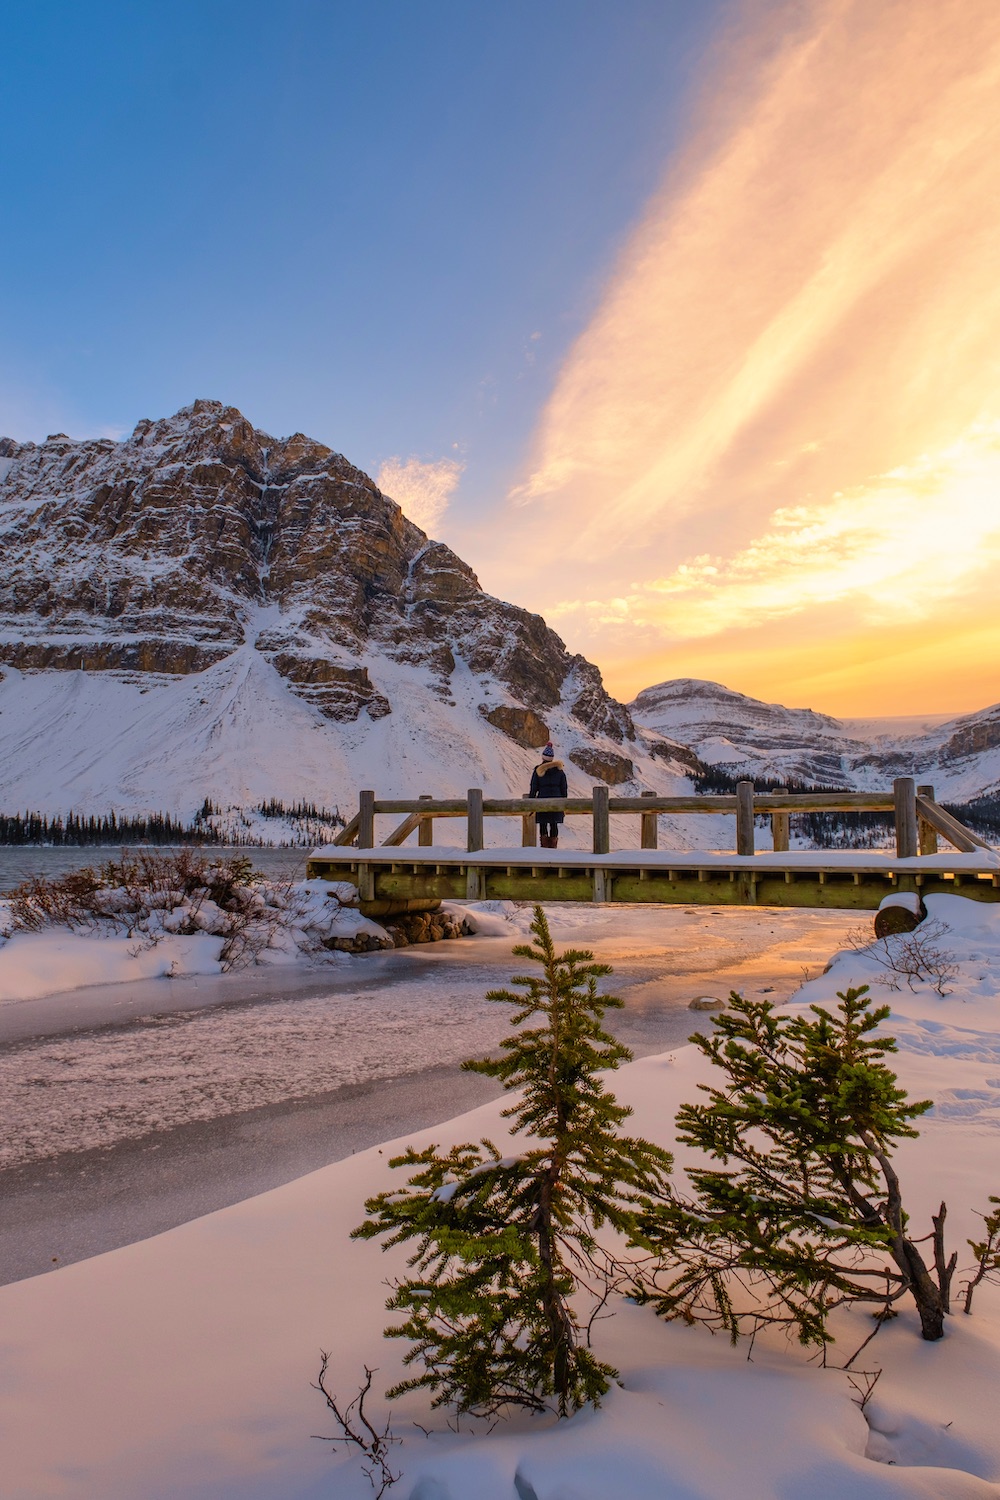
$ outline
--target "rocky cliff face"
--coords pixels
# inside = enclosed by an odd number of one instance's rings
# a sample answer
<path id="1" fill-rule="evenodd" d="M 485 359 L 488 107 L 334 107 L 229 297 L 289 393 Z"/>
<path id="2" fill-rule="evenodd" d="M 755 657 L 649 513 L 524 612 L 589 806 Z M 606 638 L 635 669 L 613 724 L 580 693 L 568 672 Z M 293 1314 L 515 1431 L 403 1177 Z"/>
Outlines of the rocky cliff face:
<path id="1" fill-rule="evenodd" d="M 427 668 L 433 690 L 447 700 L 457 661 L 507 688 L 517 703 L 539 714 L 563 704 L 584 728 L 620 742 L 636 735 L 628 712 L 605 692 L 596 667 L 570 654 L 542 619 L 484 594 L 472 570 L 444 545 L 429 540 L 371 480 L 342 456 L 300 434 L 278 441 L 255 429 L 239 412 L 213 401 L 199 401 L 170 419 L 141 422 L 128 440 L 76 442 L 57 434 L 41 445 L 0 442 L 6 474 L 0 487 L 0 544 L 7 562 L 0 583 L 0 659 L 15 667 L 178 674 L 201 671 L 250 641 L 300 695 L 335 721 L 388 714 L 393 705 L 373 676 L 372 653 Z"/>
<path id="2" fill-rule="evenodd" d="M 942 714 L 921 719 L 841 720 L 805 709 L 793 709 L 752 699 L 713 682 L 680 678 L 645 689 L 629 706 L 636 725 L 680 738 L 705 762 L 733 774 L 859 789 L 884 788 L 897 776 L 912 776 L 934 785 L 937 796 L 962 801 L 995 794 L 1000 784 L 1000 705 L 954 719 Z"/>
<path id="3" fill-rule="evenodd" d="M 236 409 L 204 399 L 162 421 L 141 421 L 128 439 L 77 442 L 58 434 L 39 445 L 0 439 L 0 668 L 8 679 L 4 729 L 20 725 L 6 753 L 18 766 L 38 751 L 41 700 L 64 735 L 88 704 L 119 702 L 136 734 L 149 716 L 132 699 L 173 684 L 178 726 L 204 720 L 205 745 L 215 753 L 239 711 L 252 721 L 251 690 L 276 705 L 274 679 L 308 711 L 302 727 L 321 721 L 338 730 L 339 775 L 364 779 L 365 735 L 385 721 L 394 744 L 417 745 L 433 719 L 437 746 L 451 734 L 480 764 L 483 784 L 517 783 L 536 746 L 556 732 L 563 752 L 587 751 L 654 787 L 686 770 L 661 735 L 638 736 L 629 711 L 606 693 L 597 667 L 567 649 L 542 618 L 483 593 L 472 569 L 443 544 L 431 540 L 347 458 L 300 434 L 279 440 L 255 429 Z M 123 762 L 111 782 L 73 776 L 62 761 L 47 774 L 71 783 L 35 800 L 48 806 L 82 805 L 126 785 L 116 804 L 152 801 Z M 289 767 L 268 783 L 277 795 L 316 795 L 315 779 L 298 782 Z M 17 807 L 39 783 L 0 773 L 2 801 Z M 62 678 L 78 683 L 76 708 L 56 690 Z M 87 743 L 98 746 L 97 708 L 89 708 Z M 146 739 L 130 761 L 156 759 Z M 239 755 L 256 754 L 248 727 Z M 36 704 L 34 732 L 26 717 L 28 700 Z M 175 724 L 160 697 L 161 722 Z M 495 742 L 517 751 L 513 763 Z"/>

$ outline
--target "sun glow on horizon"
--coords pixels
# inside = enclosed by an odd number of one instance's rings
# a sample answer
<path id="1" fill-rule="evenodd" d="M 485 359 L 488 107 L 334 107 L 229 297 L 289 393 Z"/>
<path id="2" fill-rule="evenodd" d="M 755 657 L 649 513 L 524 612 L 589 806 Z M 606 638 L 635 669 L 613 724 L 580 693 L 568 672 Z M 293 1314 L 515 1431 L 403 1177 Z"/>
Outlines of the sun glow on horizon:
<path id="1" fill-rule="evenodd" d="M 489 583 L 542 610 L 573 645 L 601 661 L 612 689 L 625 694 L 662 677 L 720 675 L 695 668 L 715 659 L 733 688 L 767 680 L 780 700 L 815 691 L 815 706 L 840 713 L 963 711 L 1000 699 L 993 582 L 1000 553 L 1000 16 L 993 0 L 813 0 L 805 5 L 743 6 L 720 51 L 689 146 L 626 246 L 596 312 L 564 363 L 535 437 L 531 464 L 512 494 L 513 544 L 529 533 L 536 566 L 511 545 L 494 560 Z M 923 653 L 900 649 L 901 632 L 923 641 Z M 967 654 L 948 668 L 947 640 Z M 961 681 L 963 702 L 942 701 Z"/>

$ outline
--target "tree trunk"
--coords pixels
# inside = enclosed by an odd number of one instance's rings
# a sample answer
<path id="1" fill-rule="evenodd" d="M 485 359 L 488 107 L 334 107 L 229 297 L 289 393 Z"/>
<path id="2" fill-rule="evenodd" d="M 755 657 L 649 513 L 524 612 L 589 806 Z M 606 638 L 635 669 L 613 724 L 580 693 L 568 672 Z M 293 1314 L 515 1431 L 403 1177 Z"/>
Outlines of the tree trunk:
<path id="1" fill-rule="evenodd" d="M 552 1171 L 559 1169 L 555 1167 L 546 1172 L 542 1180 L 536 1219 L 539 1255 L 544 1271 L 542 1309 L 548 1328 L 553 1374 L 553 1390 L 558 1399 L 560 1412 L 564 1411 L 570 1388 L 570 1354 L 574 1343 L 572 1326 L 563 1300 L 556 1287 L 552 1232 L 552 1196 L 553 1190 Z"/>
<path id="2" fill-rule="evenodd" d="M 903 1236 L 899 1236 L 892 1256 L 909 1281 L 909 1288 L 915 1301 L 920 1319 L 922 1337 L 929 1341 L 938 1340 L 944 1336 L 945 1299 L 929 1272 L 917 1247 Z"/>

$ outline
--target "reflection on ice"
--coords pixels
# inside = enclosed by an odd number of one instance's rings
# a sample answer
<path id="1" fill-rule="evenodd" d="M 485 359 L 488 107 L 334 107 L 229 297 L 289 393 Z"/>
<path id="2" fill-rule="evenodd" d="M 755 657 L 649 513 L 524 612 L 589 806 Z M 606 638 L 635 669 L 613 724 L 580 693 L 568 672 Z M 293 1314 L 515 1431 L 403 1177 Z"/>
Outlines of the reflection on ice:
<path id="1" fill-rule="evenodd" d="M 281 1102 L 310 1098 L 345 1086 L 413 1075 L 495 1047 L 508 1021 L 505 1011 L 484 1001 L 485 990 L 503 984 L 524 962 L 512 959 L 511 947 L 527 937 L 529 907 L 502 910 L 507 937 L 481 936 L 345 961 L 321 972 L 250 970 L 210 980 L 158 981 L 86 991 L 10 1007 L 4 1018 L 8 1047 L 0 1056 L 0 1165 L 8 1166 L 76 1149 L 102 1147 L 195 1120 L 206 1121 Z M 768 991 L 783 999 L 826 962 L 859 920 L 856 913 L 730 909 L 552 906 L 548 914 L 557 943 L 587 947 L 616 970 L 607 986 L 624 999 L 626 1009 L 610 1018 L 615 1032 L 640 1055 L 681 1044 L 694 1027 L 688 1004 L 695 995 Z"/>

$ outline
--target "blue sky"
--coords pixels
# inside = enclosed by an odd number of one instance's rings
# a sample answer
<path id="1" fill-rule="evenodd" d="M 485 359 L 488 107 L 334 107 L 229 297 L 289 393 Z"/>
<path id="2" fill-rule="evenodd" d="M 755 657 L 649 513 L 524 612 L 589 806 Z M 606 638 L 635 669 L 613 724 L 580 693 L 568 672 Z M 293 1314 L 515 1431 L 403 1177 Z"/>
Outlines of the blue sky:
<path id="1" fill-rule="evenodd" d="M 997 701 L 996 579 L 1000 561 L 1000 283 L 1000 7 L 991 0 L 333 0 L 175 0 L 170 4 L 34 0 L 6 8 L 0 118 L 0 434 L 118 434 L 203 396 L 226 400 L 278 437 L 300 429 L 342 451 L 475 568 L 486 589 L 544 615 L 572 648 L 595 660 L 620 698 L 670 677 L 710 678 L 759 697 L 844 715 L 956 713 Z"/>
<path id="2" fill-rule="evenodd" d="M 614 255 L 658 181 L 683 124 L 688 87 L 716 10 L 690 0 L 503 0 L 415 0 L 125 3 L 34 0 L 5 12 L 0 188 L 5 232 L 0 237 L 0 431 L 19 437 L 128 431 L 140 417 L 165 415 L 199 395 L 235 403 L 259 426 L 281 435 L 300 429 L 331 444 L 372 473 L 386 456 L 460 456 L 466 467 L 454 507 L 474 509 L 503 495 L 523 462 L 525 444 L 566 350 L 593 310 Z"/>

